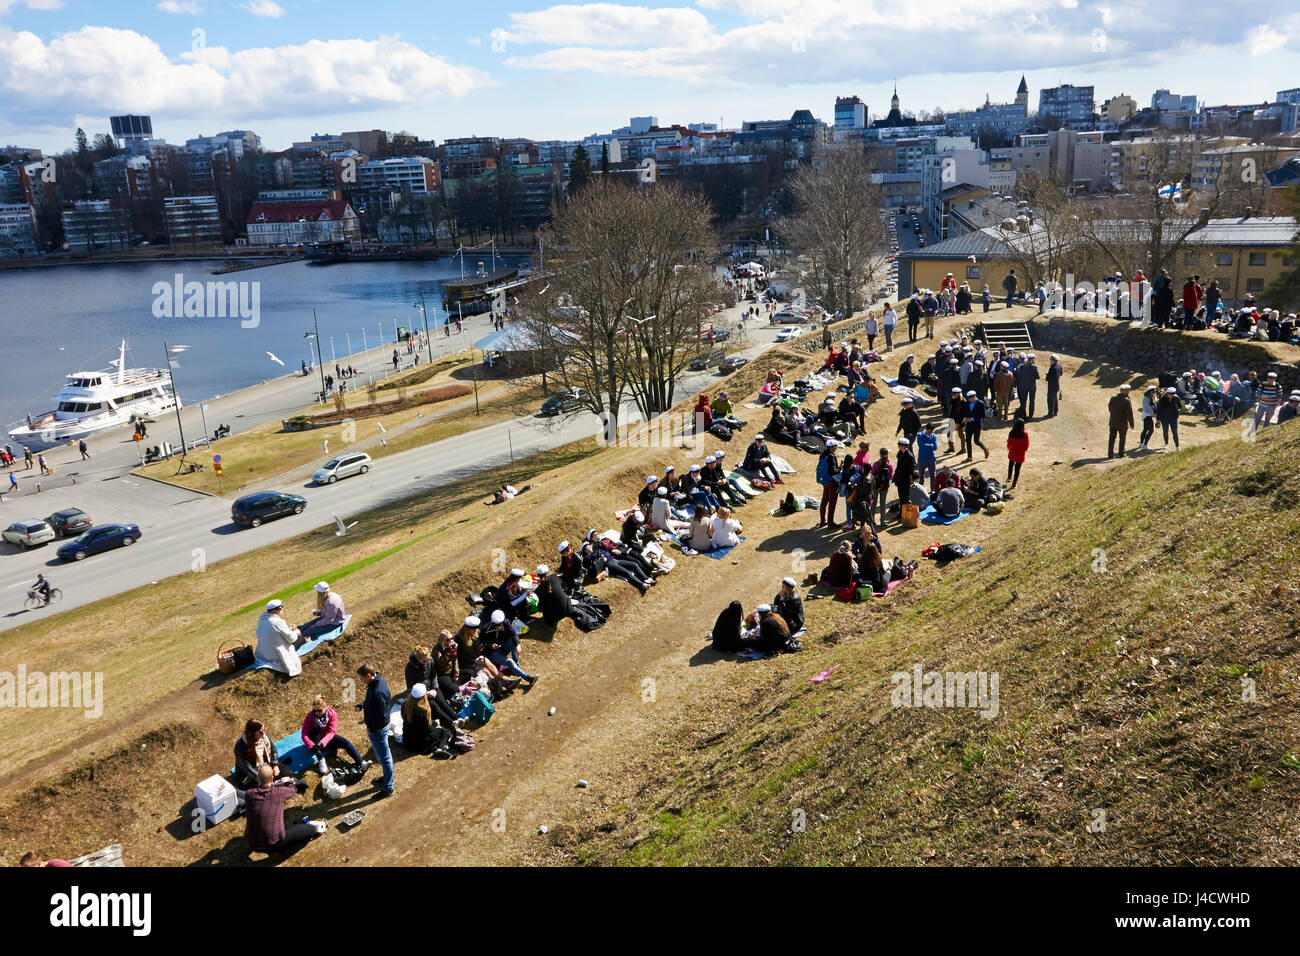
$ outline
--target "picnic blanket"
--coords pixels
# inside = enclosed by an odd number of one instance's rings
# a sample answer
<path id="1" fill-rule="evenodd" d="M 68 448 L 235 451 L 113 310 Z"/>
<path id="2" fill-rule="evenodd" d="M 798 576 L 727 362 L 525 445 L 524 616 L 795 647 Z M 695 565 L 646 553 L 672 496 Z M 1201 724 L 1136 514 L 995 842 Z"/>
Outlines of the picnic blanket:
<path id="1" fill-rule="evenodd" d="M 786 460 L 775 454 L 769 455 L 773 464 L 777 469 L 779 474 L 792 474 L 797 473 L 795 468 Z"/>
<path id="2" fill-rule="evenodd" d="M 717 559 L 720 559 L 733 550 L 737 545 L 727 547 L 711 549 L 706 551 L 698 551 L 694 553 Z M 738 543 L 742 543 L 745 539 L 743 536 L 738 538 Z"/>
<path id="3" fill-rule="evenodd" d="M 959 515 L 950 517 L 944 516 L 935 510 L 934 506 L 930 505 L 920 512 L 920 521 L 924 523 L 947 525 L 953 524 L 968 515 L 974 513 L 973 510 L 964 508 Z"/>
<path id="4" fill-rule="evenodd" d="M 735 657 L 742 660 L 759 660 L 779 656 L 779 652 L 765 652 L 755 649 L 747 649 L 734 654 Z M 791 635 L 791 638 L 796 640 L 806 634 L 806 627 Z"/>
<path id="5" fill-rule="evenodd" d="M 912 399 L 915 406 L 920 407 L 936 404 L 937 400 L 927 396 L 913 388 L 899 385 L 896 385 L 891 388 L 891 393 L 904 397 Z"/>
<path id="6" fill-rule="evenodd" d="M 734 479 L 746 495 L 756 495 L 763 492 L 751 484 L 749 476 L 739 469 L 733 469 L 728 475 L 729 479 Z"/>
<path id="7" fill-rule="evenodd" d="M 887 596 L 899 585 L 909 579 L 905 578 L 888 581 L 886 592 L 873 592 L 873 597 L 882 598 Z"/>
<path id="8" fill-rule="evenodd" d="M 331 630 L 310 639 L 296 649 L 297 655 L 301 658 L 306 656 L 322 644 L 336 639 L 344 633 L 352 615 L 346 614 L 342 624 Z M 266 669 L 274 669 L 270 663 L 254 661 L 249 670 Z"/>

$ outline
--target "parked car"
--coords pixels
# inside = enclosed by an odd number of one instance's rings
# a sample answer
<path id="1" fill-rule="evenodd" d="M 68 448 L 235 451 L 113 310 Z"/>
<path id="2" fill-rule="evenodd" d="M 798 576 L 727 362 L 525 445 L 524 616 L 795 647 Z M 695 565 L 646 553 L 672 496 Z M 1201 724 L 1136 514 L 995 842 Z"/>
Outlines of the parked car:
<path id="1" fill-rule="evenodd" d="M 305 508 L 307 501 L 303 496 L 273 491 L 266 491 L 243 496 L 233 503 L 231 511 L 232 520 L 237 524 L 252 527 L 258 527 L 265 521 L 291 514 L 300 514 Z"/>
<path id="2" fill-rule="evenodd" d="M 134 524 L 109 524 L 85 531 L 75 539 L 60 546 L 57 552 L 59 558 L 66 561 L 73 560 L 80 561 L 90 555 L 121 547 L 129 547 L 141 538 L 140 528 Z"/>
<path id="3" fill-rule="evenodd" d="M 3 539 L 7 542 L 19 545 L 26 549 L 53 540 L 56 536 L 55 531 L 47 522 L 39 519 L 25 519 L 13 523 L 3 531 Z"/>
<path id="4" fill-rule="evenodd" d="M 565 412 L 577 411 L 583 407 L 585 402 L 585 392 L 579 388 L 564 388 L 548 397 L 543 403 L 539 413 L 544 416 L 555 416 Z"/>
<path id="5" fill-rule="evenodd" d="M 711 337 L 713 342 L 725 341 L 731 337 L 731 330 L 726 328 L 713 328 Z M 705 335 L 704 339 L 705 343 L 709 341 L 709 336 Z"/>
<path id="6" fill-rule="evenodd" d="M 724 351 L 719 349 L 715 349 L 704 352 L 689 362 L 689 369 L 693 371 L 702 371 L 717 364 L 726 357 Z"/>
<path id="7" fill-rule="evenodd" d="M 87 514 L 79 509 L 71 508 L 57 511 L 45 519 L 58 537 L 70 537 L 80 534 L 92 526 L 93 522 Z"/>
<path id="8" fill-rule="evenodd" d="M 790 342 L 802 336 L 802 330 L 797 326 L 791 325 L 787 325 L 778 332 L 775 339 L 776 343 Z"/>
<path id="9" fill-rule="evenodd" d="M 799 323 L 804 321 L 804 316 L 797 312 L 788 309 L 774 313 L 771 318 L 769 324 L 772 325 L 779 325 L 793 323 Z"/>
<path id="10" fill-rule="evenodd" d="M 722 375 L 728 375 L 747 364 L 749 359 L 739 356 L 731 356 L 722 360 L 718 366 L 718 372 Z"/>
<path id="11" fill-rule="evenodd" d="M 359 474 L 367 474 L 373 461 L 367 453 L 350 453 L 333 458 L 313 473 L 312 478 L 318 484 L 331 484 L 339 479 Z"/>

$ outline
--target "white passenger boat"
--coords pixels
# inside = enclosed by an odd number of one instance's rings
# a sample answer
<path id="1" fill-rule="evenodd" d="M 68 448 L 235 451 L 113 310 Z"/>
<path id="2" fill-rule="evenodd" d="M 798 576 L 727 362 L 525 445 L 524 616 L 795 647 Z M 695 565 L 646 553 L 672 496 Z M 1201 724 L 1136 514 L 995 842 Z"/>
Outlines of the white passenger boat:
<path id="1" fill-rule="evenodd" d="M 127 425 L 135 418 L 152 419 L 179 406 L 179 399 L 174 395 L 167 370 L 144 368 L 126 369 L 126 343 L 123 339 L 118 358 L 110 369 L 92 372 L 80 371 L 69 374 L 65 384 L 55 399 L 55 409 L 37 415 L 29 414 L 22 420 L 12 423 L 7 430 L 10 438 L 34 450 L 83 439 L 112 428 Z"/>

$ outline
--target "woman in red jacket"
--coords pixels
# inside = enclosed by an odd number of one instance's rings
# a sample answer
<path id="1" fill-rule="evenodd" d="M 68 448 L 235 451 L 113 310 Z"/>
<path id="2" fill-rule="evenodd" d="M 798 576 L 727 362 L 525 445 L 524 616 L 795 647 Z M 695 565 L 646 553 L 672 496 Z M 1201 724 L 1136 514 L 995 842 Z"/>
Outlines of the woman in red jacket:
<path id="1" fill-rule="evenodd" d="M 1009 461 L 1007 478 L 1011 488 L 1015 488 L 1023 465 L 1030 442 L 1025 427 L 1025 420 L 1021 418 L 1016 418 L 1006 440 Z"/>
<path id="2" fill-rule="evenodd" d="M 333 757 L 341 747 L 356 767 L 364 771 L 370 764 L 362 759 L 361 755 L 350 741 L 337 733 L 338 717 L 336 711 L 328 706 L 323 696 L 317 694 L 312 703 L 312 708 L 304 719 L 301 734 L 303 744 L 317 760 L 317 769 L 323 775 L 329 771 L 325 759 L 327 755 Z"/>

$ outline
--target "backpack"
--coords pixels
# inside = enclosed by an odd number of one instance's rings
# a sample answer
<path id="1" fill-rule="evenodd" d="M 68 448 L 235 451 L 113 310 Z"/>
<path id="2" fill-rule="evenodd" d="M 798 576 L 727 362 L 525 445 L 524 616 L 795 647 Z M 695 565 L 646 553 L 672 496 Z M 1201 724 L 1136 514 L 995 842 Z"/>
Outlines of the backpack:
<path id="1" fill-rule="evenodd" d="M 935 555 L 936 560 L 941 561 L 949 561 L 968 556 L 976 552 L 978 549 L 969 545 L 954 543 L 947 543 L 940 546 Z"/>
<path id="2" fill-rule="evenodd" d="M 708 430 L 711 434 L 725 442 L 729 442 L 732 439 L 733 433 L 730 427 L 725 423 L 721 421 L 717 421 L 712 424 Z"/>
<path id="3" fill-rule="evenodd" d="M 758 490 L 767 491 L 772 489 L 773 484 L 770 480 L 758 478 L 750 479 L 750 484 Z"/>
<path id="4" fill-rule="evenodd" d="M 487 723 L 495 712 L 495 708 L 486 694 L 481 691 L 475 693 L 469 702 L 469 716 L 480 723 Z"/>
<path id="5" fill-rule="evenodd" d="M 454 738 L 451 747 L 460 753 L 465 753 L 473 750 L 475 746 L 474 737 L 463 730 L 456 730 Z"/>

